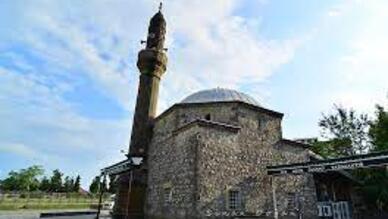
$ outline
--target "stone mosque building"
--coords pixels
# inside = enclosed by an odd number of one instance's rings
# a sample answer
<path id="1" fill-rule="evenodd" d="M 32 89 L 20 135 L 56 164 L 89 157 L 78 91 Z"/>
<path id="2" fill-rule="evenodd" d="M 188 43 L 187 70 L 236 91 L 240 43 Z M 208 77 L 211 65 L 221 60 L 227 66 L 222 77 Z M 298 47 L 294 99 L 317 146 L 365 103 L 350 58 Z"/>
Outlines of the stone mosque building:
<path id="1" fill-rule="evenodd" d="M 303 218 L 317 218 L 317 203 L 320 199 L 319 188 L 328 188 L 318 183 L 315 177 L 307 175 L 299 176 L 292 175 L 273 178 L 267 175 L 266 166 L 308 161 L 314 156 L 308 149 L 308 145 L 282 138 L 282 122 L 283 114 L 264 107 L 250 96 L 239 91 L 221 88 L 202 90 L 188 96 L 180 102 L 173 105 L 156 117 L 159 84 L 166 70 L 167 58 L 164 46 L 166 23 L 160 9 L 151 20 L 145 49 L 139 52 L 137 65 L 140 71 L 139 87 L 130 144 L 129 158 L 142 158 L 141 164 L 134 164 L 130 173 L 126 172 L 119 175 L 119 187 L 117 193 L 114 212 L 114 218 L 188 219 L 195 218 L 234 218 L 238 216 L 267 217 L 273 218 L 274 210 L 272 184 L 276 185 L 277 206 L 280 218 L 298 218 L 298 213 L 303 212 Z M 334 179 L 342 179 L 342 188 L 348 188 L 336 197 L 350 200 L 351 179 L 339 174 Z M 333 187 L 330 194 L 336 190 L 342 190 Z"/>

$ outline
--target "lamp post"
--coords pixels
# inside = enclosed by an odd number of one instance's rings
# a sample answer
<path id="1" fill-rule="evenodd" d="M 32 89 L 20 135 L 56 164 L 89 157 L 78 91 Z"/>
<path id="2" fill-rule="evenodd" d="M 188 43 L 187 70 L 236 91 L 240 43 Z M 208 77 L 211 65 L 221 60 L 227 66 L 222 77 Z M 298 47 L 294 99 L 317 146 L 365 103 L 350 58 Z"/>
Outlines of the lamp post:
<path id="1" fill-rule="evenodd" d="M 101 173 L 100 178 L 100 190 L 99 199 L 98 208 L 97 212 L 96 219 L 99 219 L 100 213 L 101 212 L 102 198 L 105 186 L 104 188 L 104 182 L 106 182 L 106 173 Z M 101 180 L 102 178 L 102 182 Z"/>
<path id="2" fill-rule="evenodd" d="M 104 184 L 106 181 L 106 174 L 107 176 L 106 172 L 104 172 L 100 174 L 100 189 L 99 200 L 97 212 L 96 219 L 99 219 L 100 217 L 101 210 L 102 204 L 102 199 L 104 191 Z M 124 150 L 120 150 L 120 153 L 125 154 L 125 156 L 129 159 L 128 155 Z M 131 184 L 131 179 L 130 182 Z M 127 208 L 128 210 L 128 205 Z M 102 182 L 101 180 L 102 178 Z"/>

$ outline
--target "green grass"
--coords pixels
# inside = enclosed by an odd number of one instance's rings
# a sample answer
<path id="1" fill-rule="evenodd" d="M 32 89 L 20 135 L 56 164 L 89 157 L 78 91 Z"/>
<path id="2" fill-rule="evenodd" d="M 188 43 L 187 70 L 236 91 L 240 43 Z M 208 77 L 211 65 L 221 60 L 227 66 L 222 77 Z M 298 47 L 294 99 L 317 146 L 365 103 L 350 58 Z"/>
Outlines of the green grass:
<path id="1" fill-rule="evenodd" d="M 34 209 L 38 210 L 39 209 L 87 209 L 97 205 L 98 203 L 98 199 L 72 198 L 40 198 L 42 199 L 36 198 L 25 199 L 23 198 L 6 198 L 4 199 L 0 199 L 0 210 L 17 210 Z"/>

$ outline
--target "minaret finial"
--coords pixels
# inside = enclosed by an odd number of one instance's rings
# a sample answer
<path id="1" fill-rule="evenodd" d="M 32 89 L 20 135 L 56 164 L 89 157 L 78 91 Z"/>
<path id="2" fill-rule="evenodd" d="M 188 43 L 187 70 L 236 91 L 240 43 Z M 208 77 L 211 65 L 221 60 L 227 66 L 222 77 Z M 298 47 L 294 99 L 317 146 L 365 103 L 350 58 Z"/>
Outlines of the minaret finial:
<path id="1" fill-rule="evenodd" d="M 159 7 L 159 12 L 163 11 L 162 10 L 163 4 L 164 3 L 160 2 Z"/>
<path id="2" fill-rule="evenodd" d="M 150 23 L 148 30 L 148 34 L 146 44 L 146 48 L 148 49 L 152 49 L 163 50 L 164 48 L 163 46 L 165 38 L 166 30 L 166 22 L 162 13 L 161 14 L 162 6 L 162 2 L 160 2 L 159 11 L 151 18 Z"/>

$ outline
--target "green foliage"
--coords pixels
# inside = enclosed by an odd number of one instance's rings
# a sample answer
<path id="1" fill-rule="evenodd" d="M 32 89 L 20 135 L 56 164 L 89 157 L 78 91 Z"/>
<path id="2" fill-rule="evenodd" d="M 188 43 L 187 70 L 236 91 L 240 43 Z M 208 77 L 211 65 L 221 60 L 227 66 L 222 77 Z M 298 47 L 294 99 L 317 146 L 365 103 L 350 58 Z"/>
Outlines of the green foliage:
<path id="1" fill-rule="evenodd" d="M 50 180 L 50 186 L 52 191 L 55 192 L 61 192 L 62 190 L 62 179 L 63 173 L 62 173 L 57 169 L 56 168 L 53 172 L 53 174 Z"/>
<path id="2" fill-rule="evenodd" d="M 374 208 L 375 209 L 388 211 L 388 172 L 385 168 L 375 169 L 360 170 L 354 171 L 358 179 L 363 182 L 363 185 L 359 188 L 363 194 L 366 204 L 368 204 L 370 208 Z"/>
<path id="3" fill-rule="evenodd" d="M 348 149 L 349 149 L 349 145 L 351 145 L 351 141 L 348 139 L 330 139 L 332 140 L 324 141 L 319 141 L 313 144 L 311 150 L 312 148 L 312 151 L 326 158 L 330 158 L 339 157 L 347 155 Z"/>
<path id="4" fill-rule="evenodd" d="M 376 106 L 376 119 L 371 121 L 366 114 L 356 114 L 354 110 L 348 110 L 335 106 L 335 113 L 330 115 L 324 115 L 318 124 L 322 129 L 323 137 L 329 140 L 322 142 L 318 142 L 312 146 L 312 150 L 317 153 L 325 157 L 337 157 L 351 155 L 358 153 L 364 153 L 370 150 L 375 151 L 379 151 L 388 150 L 388 112 L 381 106 Z M 384 169 L 369 169 L 353 171 L 354 175 L 364 184 L 358 189 L 363 193 L 366 202 L 370 208 L 381 210 L 388 210 L 388 170 Z"/>
<path id="5" fill-rule="evenodd" d="M 94 194 L 95 194 L 99 192 L 100 182 L 100 177 L 98 176 L 96 176 L 93 180 L 89 187 L 89 191 Z"/>
<path id="6" fill-rule="evenodd" d="M 77 175 L 76 179 L 74 183 L 73 192 L 78 192 L 80 189 L 80 182 L 81 178 L 80 175 Z"/>
<path id="7" fill-rule="evenodd" d="M 0 210 L 15 210 L 38 209 L 89 209 L 97 205 L 98 201 L 98 195 L 92 196 L 85 196 L 80 194 L 74 193 L 58 194 L 60 193 L 50 193 L 42 192 L 36 191 L 38 192 L 26 192 L 21 194 L 19 193 L 3 193 L 0 202 Z M 104 201 L 109 199 L 109 195 L 102 196 Z"/>
<path id="8" fill-rule="evenodd" d="M 51 187 L 49 179 L 45 176 L 44 176 L 41 181 L 39 186 L 39 190 L 42 191 L 50 191 Z"/>
<path id="9" fill-rule="evenodd" d="M 96 176 L 93 180 L 91 184 L 90 183 L 89 191 L 94 194 L 101 192 L 101 188 L 103 192 L 107 192 L 108 190 L 106 177 L 105 179 L 105 176 L 101 183 L 101 178 L 100 176 Z"/>
<path id="10" fill-rule="evenodd" d="M 369 141 L 369 137 L 368 132 L 370 121 L 366 114 L 362 114 L 358 115 L 352 108 L 348 110 L 339 106 L 335 105 L 335 113 L 328 115 L 323 115 L 323 118 L 319 121 L 319 125 L 322 130 L 322 137 L 328 139 L 330 143 L 332 143 L 335 145 L 326 144 L 330 148 L 326 149 L 322 149 L 323 145 L 316 145 L 317 151 L 321 150 L 326 153 L 331 157 L 335 157 L 353 155 L 359 153 L 363 153 L 367 152 L 370 147 Z"/>
<path id="11" fill-rule="evenodd" d="M 17 172 L 16 171 L 12 171 L 9 173 L 7 178 L 2 181 L 1 182 L 1 187 L 3 190 L 10 191 L 33 191 L 38 189 L 40 184 L 39 181 L 38 177 L 42 175 L 44 172 L 42 168 L 42 167 L 34 165 L 26 169 L 22 169 Z"/>
<path id="12" fill-rule="evenodd" d="M 384 108 L 380 106 L 376 106 L 376 120 L 371 122 L 370 127 L 369 136 L 370 134 L 371 141 L 374 147 L 373 148 L 374 151 L 379 151 L 388 150 L 388 111 L 384 111 L 386 110 Z"/>
<path id="13" fill-rule="evenodd" d="M 6 191 L 14 191 L 21 192 L 38 191 L 36 190 L 47 192 L 63 192 L 70 193 L 75 192 L 77 193 L 80 189 L 81 178 L 78 174 L 75 181 L 73 177 L 67 176 L 62 180 L 64 174 L 57 169 L 53 171 L 53 175 L 49 178 L 46 176 L 41 177 L 45 171 L 39 166 L 34 165 L 26 169 L 22 169 L 18 171 L 13 171 L 9 172 L 8 177 L 0 181 L 0 189 Z"/>
<path id="14" fill-rule="evenodd" d="M 67 193 L 72 192 L 74 188 L 74 179 L 68 176 L 66 176 L 64 182 L 63 187 L 63 191 Z"/>
<path id="15" fill-rule="evenodd" d="M 364 185 L 360 188 L 363 193 L 367 203 L 372 203 L 372 207 L 373 207 L 379 210 L 383 210 L 388 211 L 388 170 L 384 168 L 379 169 L 374 169 L 364 170 L 358 171 L 357 176 L 359 180 L 363 181 Z M 379 151 L 388 150 L 388 112 L 384 110 L 384 108 L 380 106 L 376 106 L 376 119 L 370 123 L 369 135 L 373 146 L 372 149 L 374 151 Z"/>

